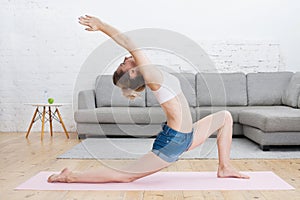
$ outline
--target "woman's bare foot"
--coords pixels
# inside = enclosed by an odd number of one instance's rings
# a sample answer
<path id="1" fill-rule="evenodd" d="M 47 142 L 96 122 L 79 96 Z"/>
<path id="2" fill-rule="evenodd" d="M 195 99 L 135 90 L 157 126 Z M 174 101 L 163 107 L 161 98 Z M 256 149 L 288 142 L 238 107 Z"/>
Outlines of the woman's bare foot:
<path id="1" fill-rule="evenodd" d="M 71 182 L 70 176 L 71 172 L 68 168 L 64 168 L 61 172 L 60 174 L 55 174 L 51 175 L 48 179 L 48 182 L 52 183 L 55 182 L 63 182 L 67 183 Z"/>
<path id="2" fill-rule="evenodd" d="M 249 179 L 250 177 L 244 174 L 240 173 L 232 167 L 231 166 L 227 167 L 221 167 L 219 166 L 217 175 L 219 179 L 220 178 L 238 178 Z"/>

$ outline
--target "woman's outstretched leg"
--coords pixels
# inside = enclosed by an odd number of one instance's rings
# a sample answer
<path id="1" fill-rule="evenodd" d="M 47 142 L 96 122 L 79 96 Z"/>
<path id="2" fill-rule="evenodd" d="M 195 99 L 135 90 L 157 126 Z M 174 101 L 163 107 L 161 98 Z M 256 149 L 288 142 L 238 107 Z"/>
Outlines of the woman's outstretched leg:
<path id="1" fill-rule="evenodd" d="M 232 138 L 232 134 L 233 122 L 231 114 L 227 111 L 221 111 L 210 115 L 194 123 L 194 135 L 193 142 L 189 150 L 193 149 L 201 144 L 211 135 L 218 130 L 217 141 L 219 158 L 218 177 L 224 178 L 227 177 L 245 178 L 249 178 L 248 176 L 240 173 L 231 166 L 230 161 L 230 153 Z"/>
<path id="2" fill-rule="evenodd" d="M 150 151 L 149 153 L 145 155 L 131 164 L 125 167 L 119 169 L 115 169 L 103 166 L 103 167 L 98 169 L 80 172 L 73 172 L 66 168 L 62 170 L 60 174 L 53 174 L 48 178 L 48 182 L 65 182 L 72 183 L 76 182 L 85 183 L 97 183 L 120 182 L 131 182 L 138 179 L 143 177 L 154 173 L 172 164 L 163 160 Z"/>

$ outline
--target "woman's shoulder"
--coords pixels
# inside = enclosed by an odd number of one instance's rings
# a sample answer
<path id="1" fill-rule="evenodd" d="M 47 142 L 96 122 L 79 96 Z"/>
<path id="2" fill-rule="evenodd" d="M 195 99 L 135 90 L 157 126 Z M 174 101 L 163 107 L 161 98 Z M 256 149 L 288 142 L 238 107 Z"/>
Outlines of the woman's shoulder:
<path id="1" fill-rule="evenodd" d="M 143 76 L 144 79 L 146 84 L 151 90 L 155 90 L 159 89 L 159 88 L 162 83 L 164 79 L 163 70 L 162 70 L 157 67 L 153 65 L 148 65 L 150 66 L 144 66 L 140 67 L 140 71 Z"/>

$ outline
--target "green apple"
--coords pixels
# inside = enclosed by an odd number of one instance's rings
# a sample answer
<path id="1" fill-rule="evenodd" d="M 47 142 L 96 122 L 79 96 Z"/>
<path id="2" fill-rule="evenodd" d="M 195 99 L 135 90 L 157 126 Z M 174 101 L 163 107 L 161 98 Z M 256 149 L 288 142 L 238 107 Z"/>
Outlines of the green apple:
<path id="1" fill-rule="evenodd" d="M 49 104 L 53 104 L 54 103 L 54 99 L 52 98 L 48 98 L 48 102 Z"/>

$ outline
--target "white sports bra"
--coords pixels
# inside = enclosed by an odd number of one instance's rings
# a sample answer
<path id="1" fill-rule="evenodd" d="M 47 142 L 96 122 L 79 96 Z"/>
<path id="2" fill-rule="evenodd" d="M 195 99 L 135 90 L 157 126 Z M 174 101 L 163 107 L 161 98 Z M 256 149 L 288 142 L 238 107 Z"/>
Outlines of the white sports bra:
<path id="1" fill-rule="evenodd" d="M 161 85 L 159 89 L 155 91 L 152 91 L 154 94 L 159 103 L 162 104 L 169 100 L 170 100 L 175 97 L 182 91 L 181 88 L 180 82 L 177 77 L 176 77 L 173 75 L 162 70 L 161 71 L 163 76 L 163 80 Z"/>

